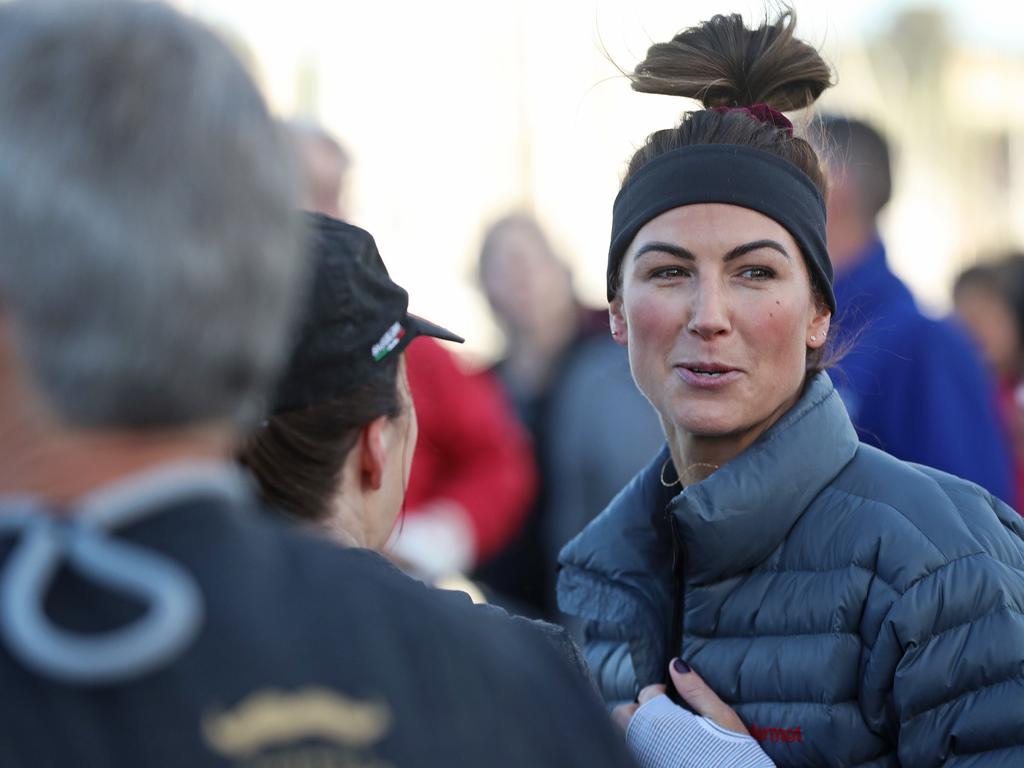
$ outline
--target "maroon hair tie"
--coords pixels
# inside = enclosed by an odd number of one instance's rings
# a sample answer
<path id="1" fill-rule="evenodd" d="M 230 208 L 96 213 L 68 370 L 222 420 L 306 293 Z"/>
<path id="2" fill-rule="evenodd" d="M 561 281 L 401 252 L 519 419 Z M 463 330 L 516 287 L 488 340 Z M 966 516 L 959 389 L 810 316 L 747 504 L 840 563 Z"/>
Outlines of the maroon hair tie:
<path id="1" fill-rule="evenodd" d="M 722 106 L 712 107 L 710 111 L 723 114 L 734 112 L 741 112 L 762 123 L 771 124 L 776 128 L 784 130 L 791 138 L 793 134 L 793 124 L 784 114 L 764 103 L 758 103 L 748 107 L 728 107 Z"/>

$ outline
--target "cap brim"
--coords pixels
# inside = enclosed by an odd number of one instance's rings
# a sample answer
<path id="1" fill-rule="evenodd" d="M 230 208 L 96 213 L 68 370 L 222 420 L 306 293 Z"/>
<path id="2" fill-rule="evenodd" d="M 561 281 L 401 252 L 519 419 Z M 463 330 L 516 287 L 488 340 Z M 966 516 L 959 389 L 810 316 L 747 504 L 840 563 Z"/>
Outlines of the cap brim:
<path id="1" fill-rule="evenodd" d="M 443 327 L 430 322 L 418 316 L 408 313 L 406 324 L 409 330 L 410 339 L 419 336 L 428 336 L 442 340 L 458 343 L 465 343 L 464 338 Z"/>

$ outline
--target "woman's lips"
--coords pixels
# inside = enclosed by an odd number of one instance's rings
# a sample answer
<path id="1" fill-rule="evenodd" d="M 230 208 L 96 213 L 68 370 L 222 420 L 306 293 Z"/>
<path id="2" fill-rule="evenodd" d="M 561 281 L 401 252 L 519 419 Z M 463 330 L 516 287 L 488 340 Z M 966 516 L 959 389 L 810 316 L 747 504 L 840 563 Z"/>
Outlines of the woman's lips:
<path id="1" fill-rule="evenodd" d="M 742 376 L 742 370 L 720 364 L 708 363 L 687 363 L 674 366 L 675 372 L 684 383 L 694 388 L 704 390 L 716 390 L 729 386 Z"/>

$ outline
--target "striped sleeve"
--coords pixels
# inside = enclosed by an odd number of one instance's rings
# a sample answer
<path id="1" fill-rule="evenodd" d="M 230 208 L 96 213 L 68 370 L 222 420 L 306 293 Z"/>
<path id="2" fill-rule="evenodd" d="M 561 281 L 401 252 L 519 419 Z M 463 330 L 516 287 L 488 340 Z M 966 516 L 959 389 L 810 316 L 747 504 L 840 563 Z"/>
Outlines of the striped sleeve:
<path id="1" fill-rule="evenodd" d="M 774 764 L 751 736 L 726 730 L 706 718 L 694 715 L 671 702 L 664 694 L 644 703 L 634 714 L 627 730 L 627 745 L 641 768 L 703 768 L 710 765 L 719 768 L 774 768 Z"/>

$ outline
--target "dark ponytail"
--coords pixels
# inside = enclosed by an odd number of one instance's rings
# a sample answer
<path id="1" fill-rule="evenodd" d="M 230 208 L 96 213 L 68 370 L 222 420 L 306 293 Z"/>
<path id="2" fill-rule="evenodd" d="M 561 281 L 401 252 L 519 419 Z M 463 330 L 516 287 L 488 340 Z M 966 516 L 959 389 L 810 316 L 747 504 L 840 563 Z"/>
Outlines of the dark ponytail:
<path id="1" fill-rule="evenodd" d="M 402 413 L 403 406 L 398 387 L 398 362 L 400 355 L 380 363 L 371 378 L 356 389 L 328 401 L 305 408 L 273 415 L 245 441 L 237 459 L 251 471 L 257 482 L 261 496 L 268 505 L 296 519 L 317 522 L 326 520 L 332 513 L 331 505 L 339 487 L 341 470 L 363 427 L 382 415 L 394 419 Z"/>
<path id="2" fill-rule="evenodd" d="M 651 46 L 645 59 L 637 66 L 631 79 L 633 89 L 642 92 L 688 97 L 701 102 L 705 108 L 750 106 L 757 103 L 765 103 L 780 111 L 798 110 L 811 105 L 831 83 L 831 71 L 814 48 L 794 36 L 796 17 L 793 10 L 785 11 L 774 23 L 765 23 L 755 29 L 748 29 L 738 14 L 720 15 L 677 34 L 671 41 Z"/>

